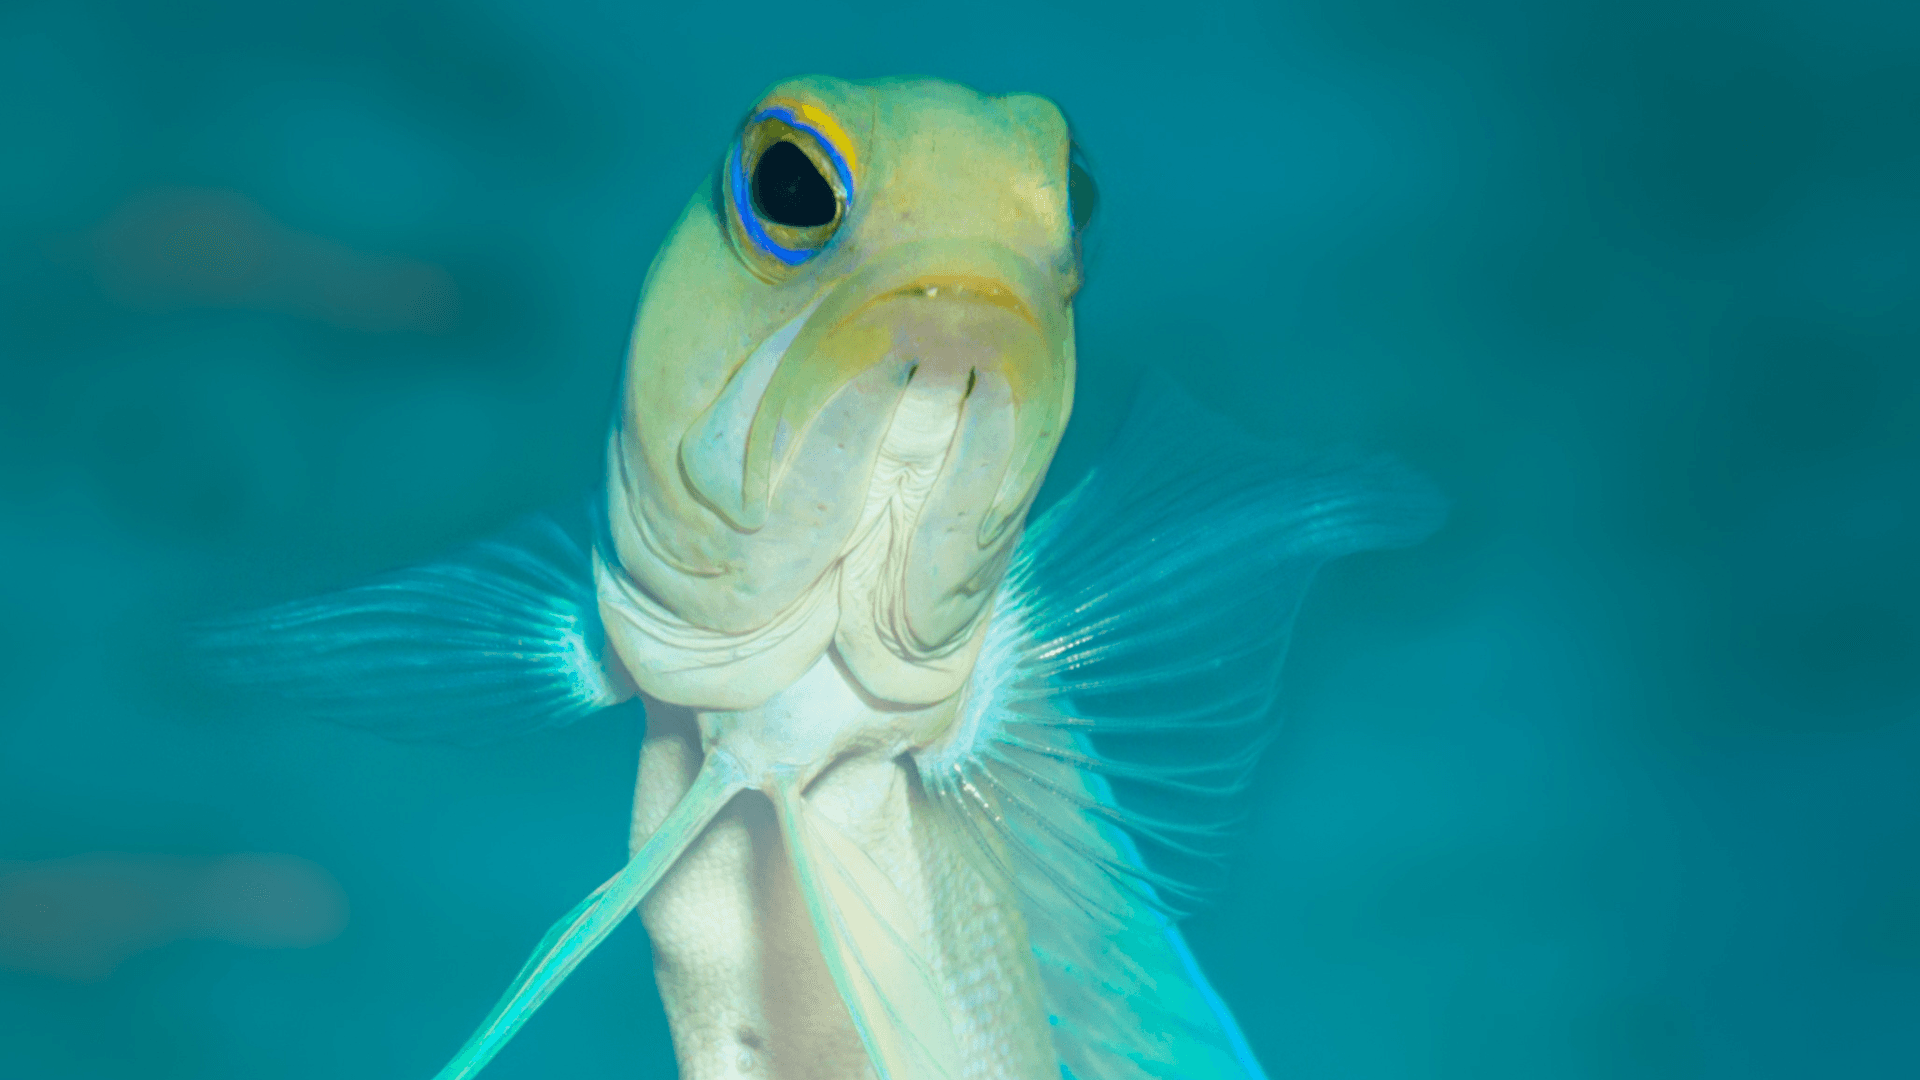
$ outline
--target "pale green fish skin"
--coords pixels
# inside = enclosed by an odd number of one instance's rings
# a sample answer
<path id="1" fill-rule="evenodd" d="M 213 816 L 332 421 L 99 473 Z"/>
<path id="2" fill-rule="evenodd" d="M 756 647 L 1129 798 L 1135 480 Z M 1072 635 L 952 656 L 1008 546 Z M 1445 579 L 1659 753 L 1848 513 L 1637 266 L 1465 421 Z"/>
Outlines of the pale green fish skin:
<path id="1" fill-rule="evenodd" d="M 1081 277 L 1068 199 L 1069 130 L 1057 107 L 1033 95 L 986 96 L 948 82 L 895 80 L 859 83 L 812 76 L 777 84 L 763 100 L 829 119 L 853 164 L 854 190 L 837 231 L 819 255 L 791 271 L 754 256 L 721 177 L 699 188 L 652 265 L 634 331 L 627 379 L 609 452 L 608 527 L 617 561 L 595 565 L 607 639 L 649 708 L 631 832 L 636 854 L 689 791 L 703 766 L 736 776 L 710 826 L 689 842 L 641 905 L 683 1078 L 1050 1078 L 1060 1075 L 1030 942 L 1009 885 L 979 865 L 983 853 L 929 808 L 909 760 L 948 736 L 987 626 L 993 596 L 1071 408 L 1074 356 L 1071 302 Z"/>

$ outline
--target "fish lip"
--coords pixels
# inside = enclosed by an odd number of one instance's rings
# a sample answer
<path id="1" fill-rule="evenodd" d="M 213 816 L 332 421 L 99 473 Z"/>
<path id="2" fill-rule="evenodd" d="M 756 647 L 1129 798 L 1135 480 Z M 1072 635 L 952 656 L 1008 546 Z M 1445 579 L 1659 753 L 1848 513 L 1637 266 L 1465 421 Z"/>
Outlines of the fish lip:
<path id="1" fill-rule="evenodd" d="M 875 294 L 866 302 L 847 314 L 842 321 L 848 321 L 884 303 L 904 299 L 922 298 L 938 300 L 981 303 L 1013 312 L 1038 332 L 1043 328 L 1033 306 L 1016 290 L 1002 279 L 964 272 L 935 272 L 922 275 L 902 285 Z"/>
<path id="2" fill-rule="evenodd" d="M 849 273 L 824 283 L 813 299 L 819 305 L 794 347 L 800 348 L 875 305 L 891 299 L 952 288 L 1019 313 L 1026 320 L 1043 330 L 1065 311 L 1071 299 L 1058 275 L 995 239 L 941 238 L 906 241 L 864 260 Z M 1057 294 L 1057 304 L 1046 304 L 1042 298 Z"/>

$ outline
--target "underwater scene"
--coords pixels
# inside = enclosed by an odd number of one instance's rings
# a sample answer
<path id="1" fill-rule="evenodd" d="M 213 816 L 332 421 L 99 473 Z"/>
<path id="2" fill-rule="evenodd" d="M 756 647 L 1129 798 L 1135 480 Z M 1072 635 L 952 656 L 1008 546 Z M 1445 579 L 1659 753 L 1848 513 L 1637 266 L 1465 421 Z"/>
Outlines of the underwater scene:
<path id="1" fill-rule="evenodd" d="M 1300 1080 L 1909 1077 L 1920 1071 L 1920 13 L 1896 5 L 1312 0 L 1185 6 L 339 2 L 19 2 L 0 13 L 0 1080 L 213 1080 L 597 1076 L 1253 1078 Z"/>

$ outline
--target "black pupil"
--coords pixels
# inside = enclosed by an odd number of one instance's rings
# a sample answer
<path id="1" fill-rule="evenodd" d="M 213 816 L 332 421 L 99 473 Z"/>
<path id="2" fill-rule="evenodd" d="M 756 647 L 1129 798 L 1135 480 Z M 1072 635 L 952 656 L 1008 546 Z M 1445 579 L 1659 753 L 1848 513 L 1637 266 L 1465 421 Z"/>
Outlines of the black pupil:
<path id="1" fill-rule="evenodd" d="M 756 207 L 762 216 L 775 223 L 792 227 L 814 227 L 833 222 L 837 207 L 834 191 L 806 154 L 792 143 L 782 140 L 767 148 L 758 158 L 752 178 L 752 193 Z"/>

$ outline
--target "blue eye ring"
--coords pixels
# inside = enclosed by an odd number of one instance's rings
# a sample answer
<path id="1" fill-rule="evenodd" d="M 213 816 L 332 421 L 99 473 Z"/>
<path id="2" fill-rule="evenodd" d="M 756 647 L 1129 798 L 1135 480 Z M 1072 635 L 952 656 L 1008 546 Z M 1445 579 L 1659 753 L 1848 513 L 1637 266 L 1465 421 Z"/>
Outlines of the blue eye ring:
<path id="1" fill-rule="evenodd" d="M 832 167 L 838 182 L 837 194 L 842 205 L 836 220 L 843 218 L 852 204 L 854 193 L 853 177 L 848 158 L 839 143 L 845 139 L 845 133 L 821 110 L 807 105 L 793 106 L 779 104 L 765 106 L 753 114 L 743 127 L 747 132 L 766 120 L 777 120 L 795 131 L 804 132 Z M 790 267 L 804 263 L 824 248 L 825 244 L 809 248 L 786 247 L 771 236 L 754 209 L 745 159 L 745 135 L 735 142 L 727 160 L 727 183 L 737 222 L 757 248 Z"/>

